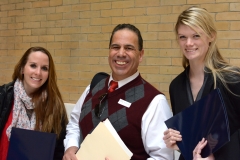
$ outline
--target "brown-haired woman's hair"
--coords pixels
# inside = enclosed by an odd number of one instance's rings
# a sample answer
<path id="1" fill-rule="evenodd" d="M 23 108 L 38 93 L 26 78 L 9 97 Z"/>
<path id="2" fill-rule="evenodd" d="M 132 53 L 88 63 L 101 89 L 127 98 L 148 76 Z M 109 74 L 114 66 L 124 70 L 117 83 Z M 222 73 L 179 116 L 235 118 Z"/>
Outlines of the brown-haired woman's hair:
<path id="1" fill-rule="evenodd" d="M 47 55 L 49 60 L 49 68 L 48 73 L 49 73 L 47 81 L 34 93 L 33 92 L 32 101 L 34 105 L 35 106 L 34 111 L 36 115 L 36 123 L 35 130 L 40 130 L 44 132 L 51 132 L 56 133 L 59 138 L 62 128 L 62 126 L 65 126 L 68 122 L 66 110 L 59 90 L 57 84 L 57 77 L 53 60 L 51 55 L 49 51 L 46 49 L 42 47 L 32 47 L 27 50 L 19 61 L 16 65 L 14 69 L 14 72 L 12 76 L 13 81 L 19 80 L 23 81 L 24 77 L 25 76 L 21 73 L 26 64 L 28 60 L 28 58 L 31 53 L 39 51 Z M 60 124 L 63 123 L 65 124 Z"/>
<path id="2" fill-rule="evenodd" d="M 206 67 L 211 70 L 214 80 L 214 88 L 218 87 L 217 86 L 217 79 L 219 79 L 228 91 L 232 93 L 229 88 L 228 89 L 227 83 L 235 83 L 240 82 L 239 75 L 240 77 L 240 71 L 239 67 L 233 66 L 228 63 L 221 55 L 216 43 L 217 43 L 217 31 L 212 17 L 208 11 L 206 9 L 195 6 L 193 6 L 183 11 L 178 17 L 177 24 L 176 22 L 175 28 L 175 32 L 177 39 L 178 37 L 178 29 L 180 25 L 186 25 L 188 26 L 197 32 L 195 28 L 200 28 L 208 38 L 212 38 L 214 40 L 209 44 L 209 48 L 207 52 L 204 60 L 205 66 Z M 189 64 L 189 62 L 187 58 L 183 55 L 182 61 L 182 65 L 185 69 Z"/>

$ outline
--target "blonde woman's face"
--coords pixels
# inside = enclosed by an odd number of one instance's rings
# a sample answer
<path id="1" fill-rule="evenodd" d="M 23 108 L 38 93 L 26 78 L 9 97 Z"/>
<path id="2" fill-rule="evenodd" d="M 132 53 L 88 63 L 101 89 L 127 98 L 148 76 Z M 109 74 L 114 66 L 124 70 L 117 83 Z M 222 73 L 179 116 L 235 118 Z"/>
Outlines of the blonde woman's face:
<path id="1" fill-rule="evenodd" d="M 186 25 L 181 24 L 178 29 L 178 42 L 180 46 L 180 48 L 185 57 L 190 61 L 188 62 L 204 63 L 204 59 L 207 52 L 209 48 L 209 43 L 212 41 L 207 36 L 201 29 L 197 28 L 194 30 L 188 26 Z"/>
<path id="2" fill-rule="evenodd" d="M 32 52 L 29 56 L 27 62 L 22 71 L 22 74 L 24 74 L 24 77 L 23 82 L 24 88 L 29 97 L 36 91 L 47 81 L 49 73 L 49 60 L 48 56 L 44 53 L 40 51 L 35 51 L 37 52 Z"/>

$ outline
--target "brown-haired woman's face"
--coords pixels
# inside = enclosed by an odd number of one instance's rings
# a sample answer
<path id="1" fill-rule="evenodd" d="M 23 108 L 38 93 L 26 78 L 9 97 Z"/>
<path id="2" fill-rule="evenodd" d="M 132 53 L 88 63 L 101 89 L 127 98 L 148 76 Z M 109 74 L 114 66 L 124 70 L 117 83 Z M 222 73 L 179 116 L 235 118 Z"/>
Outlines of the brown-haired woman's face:
<path id="1" fill-rule="evenodd" d="M 36 91 L 47 81 L 49 73 L 49 60 L 48 56 L 44 53 L 40 51 L 30 53 L 27 62 L 22 71 L 22 74 L 24 74 L 23 83 L 26 93 L 30 96 Z"/>

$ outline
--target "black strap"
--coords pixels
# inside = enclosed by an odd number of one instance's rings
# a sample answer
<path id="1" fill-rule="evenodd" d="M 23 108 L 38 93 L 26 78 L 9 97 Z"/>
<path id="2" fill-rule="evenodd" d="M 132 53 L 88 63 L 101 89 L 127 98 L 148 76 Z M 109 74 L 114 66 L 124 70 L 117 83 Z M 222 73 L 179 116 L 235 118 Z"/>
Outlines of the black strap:
<path id="1" fill-rule="evenodd" d="M 109 74 L 104 72 L 100 72 L 96 74 L 95 75 L 92 79 L 90 86 L 90 90 L 92 90 L 98 82 L 99 82 L 103 79 L 108 77 L 109 75 Z"/>

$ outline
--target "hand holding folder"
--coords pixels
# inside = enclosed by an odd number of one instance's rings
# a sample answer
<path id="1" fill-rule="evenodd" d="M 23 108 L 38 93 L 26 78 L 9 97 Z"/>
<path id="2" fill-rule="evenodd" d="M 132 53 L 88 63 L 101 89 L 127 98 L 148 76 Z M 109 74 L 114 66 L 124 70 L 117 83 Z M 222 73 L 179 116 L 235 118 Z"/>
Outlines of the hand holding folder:
<path id="1" fill-rule="evenodd" d="M 179 131 L 182 136 L 182 141 L 176 143 L 178 146 L 185 159 L 186 160 L 192 160 L 193 158 L 192 152 L 198 143 L 204 137 L 208 142 L 204 149 L 203 149 L 201 153 L 202 157 L 206 157 L 215 152 L 230 140 L 230 136 L 229 129 L 228 119 L 224 102 L 221 93 L 219 89 L 214 89 L 210 94 L 196 102 L 181 112 L 172 117 L 165 122 L 168 128 L 171 128 Z"/>
<path id="2" fill-rule="evenodd" d="M 79 150 L 76 154 L 76 157 L 80 160 L 103 160 L 107 157 L 111 160 L 130 160 L 131 156 L 133 155 L 131 151 L 128 149 L 119 136 L 108 119 L 107 118 L 104 122 L 100 122 L 97 126 L 93 131 L 92 133 L 87 135 L 81 145 Z"/>

